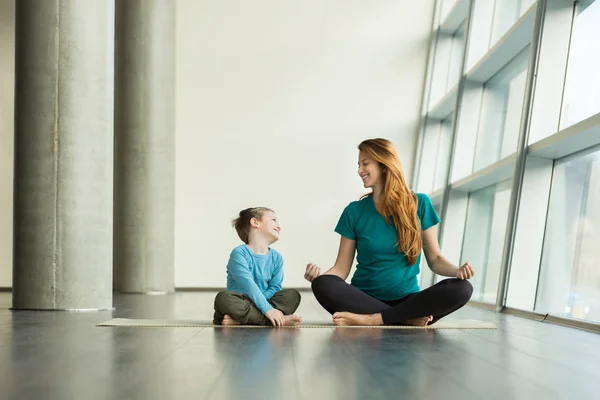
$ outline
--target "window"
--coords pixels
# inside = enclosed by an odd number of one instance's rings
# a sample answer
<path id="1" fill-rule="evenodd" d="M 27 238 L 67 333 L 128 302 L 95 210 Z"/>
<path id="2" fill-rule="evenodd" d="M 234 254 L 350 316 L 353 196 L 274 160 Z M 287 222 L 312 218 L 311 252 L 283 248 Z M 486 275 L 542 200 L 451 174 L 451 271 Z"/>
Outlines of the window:
<path id="1" fill-rule="evenodd" d="M 438 149 L 433 189 L 434 191 L 443 189 L 446 184 L 447 176 L 449 165 L 449 160 L 451 151 L 452 127 L 452 118 L 449 117 L 440 123 L 441 127 L 439 141 L 437 151 Z"/>
<path id="2" fill-rule="evenodd" d="M 431 286 L 433 280 L 434 274 L 430 269 L 425 258 L 424 254 L 422 253 L 420 264 L 420 275 L 416 278 L 420 281 L 421 290 Z M 439 216 L 441 216 L 441 204 L 437 203 L 432 199 L 433 206 Z"/>
<path id="3" fill-rule="evenodd" d="M 600 153 L 599 149 L 593 153 L 559 161 L 556 165 L 550 200 L 537 296 L 536 310 L 578 319 L 600 321 Z"/>
<path id="4" fill-rule="evenodd" d="M 492 50 L 509 32 L 519 21 L 535 4 L 535 0 L 474 0 L 474 5 L 472 19 L 467 65 L 467 70 L 469 70 L 485 57 L 486 53 Z"/>
<path id="5" fill-rule="evenodd" d="M 447 91 L 456 85 L 457 85 L 462 72 L 461 69 L 463 59 L 465 43 L 464 44 L 465 36 L 465 23 L 463 23 L 452 36 L 452 47 L 450 57 L 450 61 L 448 71 L 448 78 Z"/>
<path id="6" fill-rule="evenodd" d="M 514 24 L 535 2 L 534 0 L 497 0 L 495 3 L 490 47 L 496 44 L 510 29 Z"/>
<path id="7" fill-rule="evenodd" d="M 423 253 L 421 257 L 420 268 L 420 276 L 418 277 L 420 284 L 421 289 L 424 289 L 431 286 L 434 273 L 430 270 L 424 255 Z"/>
<path id="8" fill-rule="evenodd" d="M 583 0 L 577 3 L 568 64 L 565 89 L 561 119 L 561 130 L 600 112 L 600 54 L 598 50 L 598 38 L 600 34 L 600 1 Z"/>
<path id="9" fill-rule="evenodd" d="M 439 190 L 444 188 L 446 181 L 449 160 L 451 149 L 451 138 L 452 116 L 448 116 L 447 118 L 441 121 L 437 120 L 428 121 L 424 133 L 424 138 L 421 159 L 421 168 L 419 172 L 418 185 L 418 191 L 429 195 L 434 191 Z"/>
<path id="10" fill-rule="evenodd" d="M 465 25 L 464 23 L 451 35 L 440 32 L 435 53 L 432 82 L 430 109 L 438 102 L 453 88 L 457 85 L 461 74 L 461 68 L 464 49 Z"/>
<path id="11" fill-rule="evenodd" d="M 524 96 L 529 48 L 527 47 L 498 73 L 484 85 L 484 90 L 481 114 L 478 132 L 475 157 L 473 170 L 477 171 L 515 152 L 517 147 L 517 143 Z"/>
<path id="12" fill-rule="evenodd" d="M 440 126 L 438 121 L 428 121 L 425 128 L 424 133 L 423 143 L 418 181 L 418 191 L 426 194 L 430 194 L 433 188 L 434 177 L 435 175 L 436 160 L 438 149 L 440 130 Z"/>
<path id="13" fill-rule="evenodd" d="M 495 2 L 494 14 L 492 26 L 491 45 L 492 46 L 507 32 L 520 15 L 520 0 L 501 0 Z"/>
<path id="14" fill-rule="evenodd" d="M 441 5 L 441 18 L 439 19 L 443 20 L 448 17 L 448 16 L 452 10 L 457 4 L 458 0 L 442 0 L 440 1 Z"/>
<path id="15" fill-rule="evenodd" d="M 423 104 L 422 114 L 428 119 L 420 136 L 425 149 L 419 160 L 418 188 L 438 201 L 447 200 L 440 237 L 442 252 L 456 266 L 470 260 L 475 270 L 472 301 L 517 309 L 551 314 L 565 323 L 581 325 L 581 320 L 600 326 L 600 55 L 596 43 L 600 33 L 600 0 L 555 0 L 539 3 L 534 0 L 436 0 L 442 16 L 433 26 L 436 63 L 428 66 L 428 98 L 436 100 L 431 104 Z M 433 275 L 423 259 L 420 279 L 423 288 L 446 278 Z M 498 283 L 505 278 L 507 290 L 498 298 Z M 469 36 L 466 54 L 453 42 L 464 42 Z M 519 183 L 519 197 L 513 197 L 512 187 Z M 524 170 L 518 168 L 519 154 L 524 157 Z M 458 59 L 462 56 L 466 69 L 461 73 Z M 509 215 L 510 202 L 515 200 L 515 213 Z M 519 135 L 526 135 L 527 143 L 519 143 Z M 535 66 L 535 77 L 528 73 L 530 66 Z M 506 249 L 510 251 L 511 258 L 504 260 Z M 459 86 L 454 79 L 464 79 Z"/>
<path id="16" fill-rule="evenodd" d="M 506 226 L 508 218 L 508 212 L 511 189 L 511 181 L 501 183 L 470 193 L 461 260 L 461 265 L 469 260 L 475 269 L 475 275 L 471 282 L 474 288 L 472 300 L 495 303 L 500 273 Z"/>

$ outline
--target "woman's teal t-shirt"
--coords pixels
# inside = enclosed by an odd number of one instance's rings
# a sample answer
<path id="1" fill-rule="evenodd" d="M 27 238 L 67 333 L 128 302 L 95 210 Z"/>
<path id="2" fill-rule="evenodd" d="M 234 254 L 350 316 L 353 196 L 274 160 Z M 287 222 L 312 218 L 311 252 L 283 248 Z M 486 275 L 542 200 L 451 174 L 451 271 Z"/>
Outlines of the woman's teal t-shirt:
<path id="1" fill-rule="evenodd" d="M 420 290 L 417 278 L 420 270 L 420 254 L 414 265 L 410 265 L 404 253 L 398 251 L 396 244 L 397 240 L 397 232 L 393 224 L 388 224 L 375 207 L 372 194 L 360 200 L 350 203 L 344 210 L 335 229 L 337 233 L 349 239 L 356 241 L 357 259 L 356 270 L 351 281 L 352 285 L 381 301 L 395 301 Z M 427 195 L 418 193 L 417 197 L 418 207 L 417 213 L 421 223 L 422 232 L 441 222 L 439 217 Z"/>

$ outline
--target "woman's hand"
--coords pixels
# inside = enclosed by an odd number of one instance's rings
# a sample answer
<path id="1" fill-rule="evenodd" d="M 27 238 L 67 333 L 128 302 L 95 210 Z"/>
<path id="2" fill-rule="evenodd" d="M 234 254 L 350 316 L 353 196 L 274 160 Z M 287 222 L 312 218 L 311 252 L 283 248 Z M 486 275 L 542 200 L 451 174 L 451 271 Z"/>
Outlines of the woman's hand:
<path id="1" fill-rule="evenodd" d="M 305 275 L 304 273 L 304 278 L 310 282 L 311 282 L 316 278 L 321 275 L 321 271 L 319 267 L 313 263 L 309 263 L 306 268 Z"/>
<path id="2" fill-rule="evenodd" d="M 466 261 L 466 263 L 462 265 L 459 269 L 456 270 L 456 278 L 463 280 L 472 278 L 474 275 L 474 270 L 470 263 Z"/>

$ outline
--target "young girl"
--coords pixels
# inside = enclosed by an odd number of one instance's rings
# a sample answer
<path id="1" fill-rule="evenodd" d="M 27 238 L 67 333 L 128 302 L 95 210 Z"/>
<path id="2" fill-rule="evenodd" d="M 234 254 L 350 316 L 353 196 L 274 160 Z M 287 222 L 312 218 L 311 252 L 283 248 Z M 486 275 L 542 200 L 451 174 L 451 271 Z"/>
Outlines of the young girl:
<path id="1" fill-rule="evenodd" d="M 234 221 L 233 225 L 244 244 L 233 249 L 227 267 L 227 290 L 217 293 L 214 304 L 214 323 L 225 325 L 268 325 L 279 326 L 300 324 L 302 319 L 293 314 L 299 306 L 301 299 L 300 293 L 293 289 L 282 289 L 283 274 L 283 260 L 281 255 L 269 246 L 279 239 L 280 228 L 276 215 L 272 210 L 262 207 L 244 209 Z"/>
<path id="2" fill-rule="evenodd" d="M 464 306 L 472 295 L 472 286 L 467 280 L 475 274 L 469 262 L 458 268 L 442 256 L 437 239 L 436 226 L 440 220 L 428 196 L 413 193 L 406 184 L 396 150 L 387 139 L 370 139 L 359 144 L 358 172 L 365 188 L 371 188 L 373 192 L 350 204 L 343 211 L 335 230 L 341 237 L 337 259 L 333 267 L 322 275 L 319 267 L 313 264 L 307 264 L 305 278 L 312 282 L 312 290 L 320 304 L 333 315 L 335 325 L 369 325 L 397 324 L 424 326 L 432 323 Z M 428 264 L 434 273 L 455 279 L 446 279 L 420 292 L 417 278 L 422 248 Z M 356 250 L 358 263 L 350 284 L 346 283 L 354 258 Z"/>

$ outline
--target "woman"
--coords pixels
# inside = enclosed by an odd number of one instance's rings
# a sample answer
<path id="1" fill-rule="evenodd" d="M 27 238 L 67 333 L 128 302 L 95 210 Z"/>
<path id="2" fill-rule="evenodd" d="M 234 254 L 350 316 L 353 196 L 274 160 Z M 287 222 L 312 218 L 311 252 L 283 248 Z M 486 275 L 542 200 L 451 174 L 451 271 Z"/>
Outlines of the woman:
<path id="1" fill-rule="evenodd" d="M 473 289 L 468 280 L 475 274 L 469 262 L 458 268 L 442 256 L 437 239 L 437 225 L 440 220 L 428 196 L 414 193 L 407 186 L 396 150 L 387 139 L 369 139 L 359 145 L 359 174 L 365 188 L 371 188 L 372 192 L 358 201 L 350 203 L 343 212 L 335 229 L 342 237 L 336 262 L 332 268 L 322 274 L 319 267 L 313 264 L 307 264 L 305 278 L 312 283 L 312 290 L 319 303 L 332 314 L 335 325 L 410 325 L 423 326 L 431 324 L 462 307 L 469 301 Z M 420 292 L 417 278 L 422 248 L 431 271 L 439 275 L 454 278 L 444 280 Z M 350 284 L 345 282 L 357 251 L 357 267 Z"/>

